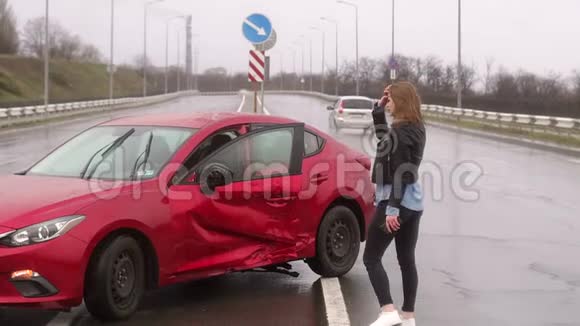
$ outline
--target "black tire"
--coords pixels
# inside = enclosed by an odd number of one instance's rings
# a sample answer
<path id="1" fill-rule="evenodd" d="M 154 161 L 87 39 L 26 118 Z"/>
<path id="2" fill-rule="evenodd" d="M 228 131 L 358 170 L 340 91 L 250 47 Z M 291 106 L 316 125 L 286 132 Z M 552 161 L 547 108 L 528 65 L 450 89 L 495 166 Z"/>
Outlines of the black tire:
<path id="1" fill-rule="evenodd" d="M 145 292 L 145 267 L 143 251 L 136 240 L 129 236 L 123 235 L 113 239 L 101 249 L 91 261 L 87 274 L 84 298 L 87 309 L 94 317 L 101 321 L 115 321 L 127 319 L 135 313 Z"/>
<path id="2" fill-rule="evenodd" d="M 329 116 L 329 129 L 332 131 L 338 132 L 339 128 L 337 125 L 335 118 L 333 116 Z"/>
<path id="3" fill-rule="evenodd" d="M 307 264 L 314 272 L 324 277 L 338 277 L 342 276 L 350 271 L 357 260 L 360 248 L 360 229 L 359 224 L 355 215 L 349 208 L 342 206 L 336 206 L 329 210 L 324 217 L 319 227 L 316 244 L 317 257 L 306 259 Z"/>

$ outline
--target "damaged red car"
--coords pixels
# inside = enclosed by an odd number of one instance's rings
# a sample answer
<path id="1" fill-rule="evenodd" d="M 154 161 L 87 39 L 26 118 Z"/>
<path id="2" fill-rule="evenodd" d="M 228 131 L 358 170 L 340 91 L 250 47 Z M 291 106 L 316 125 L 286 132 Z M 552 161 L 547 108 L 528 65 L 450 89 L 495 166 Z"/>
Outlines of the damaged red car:
<path id="1" fill-rule="evenodd" d="M 25 171 L 0 178 L 0 305 L 52 309 L 65 309 L 85 303 L 90 313 L 100 320 L 126 319 L 134 313 L 147 290 L 179 282 L 256 269 L 293 274 L 289 262 L 303 260 L 319 275 L 333 277 L 347 273 L 355 263 L 372 213 L 374 191 L 369 177 L 370 161 L 368 157 L 350 149 L 315 128 L 285 118 L 229 113 L 165 115 L 120 118 L 91 128 L 74 137 Z"/>

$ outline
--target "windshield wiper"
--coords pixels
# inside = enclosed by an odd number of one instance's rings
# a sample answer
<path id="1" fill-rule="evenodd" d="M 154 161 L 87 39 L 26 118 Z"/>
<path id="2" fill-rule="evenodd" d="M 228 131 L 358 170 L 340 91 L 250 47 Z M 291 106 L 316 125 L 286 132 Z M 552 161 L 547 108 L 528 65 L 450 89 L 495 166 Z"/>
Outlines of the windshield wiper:
<path id="1" fill-rule="evenodd" d="M 84 179 L 86 174 L 89 180 L 95 172 L 97 168 L 113 151 L 119 147 L 135 132 L 135 128 L 133 128 L 115 140 L 111 143 L 98 150 L 95 154 L 93 154 L 87 163 L 84 167 L 80 175 L 81 179 Z M 101 154 L 101 158 L 100 160 L 87 175 L 87 172 L 93 161 L 98 154 L 103 151 L 106 150 Z"/>
<path id="2" fill-rule="evenodd" d="M 152 144 L 153 138 L 154 137 L 153 132 L 151 132 L 145 149 L 137 158 L 134 164 L 134 165 L 130 178 L 131 180 L 135 180 L 137 172 L 141 166 L 146 166 L 147 163 L 149 158 Z M 139 163 L 140 159 L 144 156 L 143 162 Z"/>

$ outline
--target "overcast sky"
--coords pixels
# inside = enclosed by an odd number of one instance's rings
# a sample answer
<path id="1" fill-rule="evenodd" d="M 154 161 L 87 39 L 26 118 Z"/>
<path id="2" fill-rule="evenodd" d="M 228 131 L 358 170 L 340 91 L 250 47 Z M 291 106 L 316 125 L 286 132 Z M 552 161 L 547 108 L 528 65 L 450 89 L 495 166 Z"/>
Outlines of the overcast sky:
<path id="1" fill-rule="evenodd" d="M 198 41 L 200 49 L 200 72 L 209 67 L 222 66 L 230 70 L 241 72 L 247 70 L 249 44 L 242 36 L 241 29 L 243 18 L 254 12 L 264 13 L 269 17 L 278 33 L 279 42 L 271 53 L 273 71 L 278 73 L 282 57 L 285 71 L 292 71 L 292 50 L 296 51 L 296 69 L 301 70 L 301 47 L 295 44 L 301 35 L 314 39 L 314 72 L 321 71 L 321 33 L 309 29 L 310 25 L 322 27 L 327 31 L 326 51 L 327 65 L 334 68 L 334 26 L 321 22 L 320 16 L 333 17 L 339 21 L 339 61 L 355 58 L 355 25 L 354 8 L 337 4 L 335 0 L 166 0 L 151 9 L 149 52 L 155 65 L 164 65 L 165 19 L 176 14 L 193 14 L 193 31 L 200 34 Z M 565 76 L 575 69 L 580 71 L 580 0 L 463 0 L 463 61 L 482 71 L 487 58 L 494 58 L 497 66 L 501 65 L 510 70 L 522 69 L 542 74 L 559 73 Z M 414 56 L 436 55 L 449 64 L 457 61 L 457 0 L 396 0 L 396 53 Z M 109 31 L 110 0 L 51 0 L 50 16 L 88 42 L 95 44 L 108 56 L 109 50 Z M 391 0 L 351 0 L 359 5 L 360 55 L 385 59 L 391 50 Z M 129 63 L 143 51 L 143 0 L 116 0 L 115 56 L 118 63 Z M 44 0 L 9 0 L 15 11 L 21 27 L 28 19 L 44 15 Z M 184 29 L 179 21 L 172 23 L 170 61 L 176 62 L 176 34 Z M 308 70 L 308 51 L 305 64 Z"/>

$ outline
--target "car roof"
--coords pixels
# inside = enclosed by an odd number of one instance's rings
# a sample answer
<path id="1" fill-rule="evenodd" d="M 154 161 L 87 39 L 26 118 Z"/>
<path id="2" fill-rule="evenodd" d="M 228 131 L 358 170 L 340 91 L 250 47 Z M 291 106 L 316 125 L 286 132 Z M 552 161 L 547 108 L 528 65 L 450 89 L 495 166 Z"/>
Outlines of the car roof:
<path id="1" fill-rule="evenodd" d="M 176 127 L 202 129 L 214 125 L 228 125 L 250 123 L 272 123 L 277 124 L 296 123 L 296 121 L 285 118 L 272 116 L 242 113 L 224 112 L 211 112 L 207 113 L 172 113 L 150 114 L 139 116 L 129 116 L 116 119 L 100 124 L 103 126 L 155 126 Z"/>
<path id="2" fill-rule="evenodd" d="M 374 101 L 368 97 L 360 96 L 343 96 L 339 98 L 342 100 L 363 100 Z"/>

